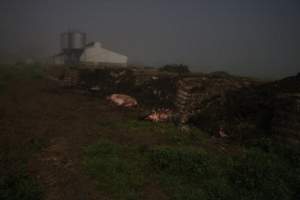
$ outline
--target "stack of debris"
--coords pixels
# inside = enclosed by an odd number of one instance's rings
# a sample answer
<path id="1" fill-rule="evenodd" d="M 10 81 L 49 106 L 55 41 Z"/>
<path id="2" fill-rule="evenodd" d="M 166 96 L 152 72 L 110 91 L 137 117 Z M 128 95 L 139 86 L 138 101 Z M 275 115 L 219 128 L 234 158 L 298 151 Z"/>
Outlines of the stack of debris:
<path id="1" fill-rule="evenodd" d="M 300 141 L 300 136 L 299 132 L 300 128 L 299 96 L 300 92 L 300 76 L 294 76 L 277 81 L 258 85 L 254 84 L 250 87 L 242 87 L 241 89 L 233 90 L 228 90 L 223 97 L 209 102 L 210 106 L 201 106 L 201 109 L 193 120 L 198 126 L 214 133 L 218 125 L 225 128 L 225 132 L 242 139 L 252 137 L 258 134 L 266 135 L 270 134 L 290 140 L 296 140 Z"/>
<path id="2" fill-rule="evenodd" d="M 297 140 L 300 141 L 300 94 L 287 93 L 285 94 L 281 94 L 277 96 L 276 107 L 272 121 L 272 132 L 278 136 L 285 139 L 293 141 Z"/>
<path id="3" fill-rule="evenodd" d="M 178 77 L 175 75 L 155 74 L 157 75 L 150 74 L 146 74 L 142 76 L 136 76 L 136 81 L 134 87 L 132 91 L 131 90 L 133 96 L 134 94 L 139 100 L 142 104 L 152 106 L 150 107 L 163 108 L 173 108 L 174 106 L 174 100 L 176 97 L 176 84 Z"/>
<path id="4" fill-rule="evenodd" d="M 227 135 L 231 136 L 240 135 L 250 135 L 257 132 L 282 135 L 300 139 L 299 133 L 300 125 L 299 103 L 300 85 L 300 75 L 283 79 L 278 81 L 266 83 L 262 83 L 251 79 L 233 76 L 221 72 L 209 74 L 196 74 L 180 75 L 173 73 L 168 73 L 151 70 L 147 70 L 132 68 L 101 68 L 91 69 L 86 68 L 69 69 L 64 69 L 57 79 L 62 81 L 64 86 L 72 87 L 79 86 L 85 90 L 92 91 L 98 95 L 103 97 L 113 94 L 125 94 L 134 98 L 139 104 L 157 110 L 149 115 L 149 120 L 160 121 L 165 121 L 176 118 L 182 124 L 191 123 L 210 133 L 219 133 L 219 135 Z M 111 100 L 118 103 L 122 102 L 129 106 L 134 105 L 125 101 L 120 101 L 119 97 L 111 96 Z M 159 108 L 169 108 L 165 110 L 159 110 Z M 169 109 L 174 110 L 174 112 L 169 112 Z"/>
<path id="5" fill-rule="evenodd" d="M 80 76 L 81 87 L 91 90 L 91 88 L 97 88 L 97 94 L 100 96 L 105 96 L 109 95 L 113 93 L 118 93 L 127 94 L 134 97 L 143 105 L 154 107 L 172 107 L 176 94 L 176 86 L 177 76 L 173 74 L 156 73 L 144 71 L 139 71 L 128 68 L 104 68 L 102 69 L 94 69 L 96 70 L 83 69 L 79 70 Z"/>
<path id="6" fill-rule="evenodd" d="M 287 140 L 300 142 L 300 73 L 296 76 L 290 77 L 277 81 L 272 84 L 267 85 L 266 88 L 271 91 L 276 95 L 274 99 L 275 99 L 274 108 L 274 116 L 272 120 L 272 132 L 278 136 Z"/>
<path id="7" fill-rule="evenodd" d="M 73 67 L 73 68 L 66 66 L 50 66 L 46 69 L 47 71 L 47 75 L 48 79 L 54 81 L 60 85 L 60 86 L 69 88 L 70 87 L 74 87 L 79 85 L 80 80 L 79 73 L 77 69 Z"/>
<path id="8" fill-rule="evenodd" d="M 134 83 L 134 76 L 132 71 L 128 69 L 124 68 L 100 68 L 96 69 L 78 69 L 80 76 L 80 86 L 85 89 L 89 90 L 93 88 L 98 88 L 98 95 L 101 96 L 105 96 L 109 95 L 113 93 L 124 93 L 128 94 L 128 91 L 133 87 Z"/>
<path id="9" fill-rule="evenodd" d="M 178 83 L 177 95 L 176 102 L 176 107 L 180 115 L 180 122 L 185 123 L 189 122 L 194 116 L 206 111 L 217 104 L 219 105 L 216 108 L 224 107 L 226 99 L 226 94 L 230 91 L 234 91 L 242 89 L 247 87 L 251 84 L 249 80 L 239 79 L 240 78 L 227 77 L 215 75 L 204 75 L 200 77 L 188 77 L 181 79 Z M 209 115 L 218 115 L 222 113 L 221 111 L 215 110 Z"/>
<path id="10" fill-rule="evenodd" d="M 62 86 L 65 87 L 74 87 L 78 85 L 79 83 L 79 75 L 78 71 L 73 69 L 70 69 L 65 71 L 63 76 L 62 79 Z"/>

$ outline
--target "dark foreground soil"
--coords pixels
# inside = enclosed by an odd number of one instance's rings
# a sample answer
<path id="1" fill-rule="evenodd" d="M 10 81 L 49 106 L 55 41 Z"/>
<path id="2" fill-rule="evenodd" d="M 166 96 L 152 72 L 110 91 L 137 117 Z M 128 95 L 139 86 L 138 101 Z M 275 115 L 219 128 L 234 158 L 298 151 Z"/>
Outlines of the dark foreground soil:
<path id="1" fill-rule="evenodd" d="M 105 130 L 99 129 L 99 124 L 109 121 L 120 121 L 131 116 L 136 115 L 135 111 L 123 111 L 98 98 L 75 93 L 68 90 L 60 89 L 45 80 L 23 80 L 10 83 L 6 94 L 1 96 L 0 101 L 1 145 L 9 146 L 13 148 L 23 147 L 32 142 L 40 143 L 41 149 L 33 154 L 28 163 L 28 169 L 31 175 L 36 177 L 44 192 L 44 199 L 51 200 L 62 199 L 66 200 L 101 199 L 108 199 L 107 195 L 99 193 L 96 189 L 95 183 L 87 176 L 82 168 L 82 156 L 83 148 L 89 144 L 94 143 Z M 157 190 L 155 187 L 150 187 L 149 191 Z M 150 198 L 153 199 L 153 192 L 149 192 Z"/>

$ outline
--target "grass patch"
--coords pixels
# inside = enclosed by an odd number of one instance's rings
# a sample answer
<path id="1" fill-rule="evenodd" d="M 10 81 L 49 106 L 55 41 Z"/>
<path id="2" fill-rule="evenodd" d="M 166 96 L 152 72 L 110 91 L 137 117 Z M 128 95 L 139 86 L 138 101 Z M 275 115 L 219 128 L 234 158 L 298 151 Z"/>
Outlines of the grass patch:
<path id="1" fill-rule="evenodd" d="M 226 200 L 233 199 L 259 199 L 263 200 L 268 199 L 298 199 L 299 195 L 299 179 L 300 181 L 299 167 L 290 162 L 285 158 L 272 152 L 266 152 L 258 148 L 252 148 L 246 149 L 241 155 L 235 156 L 208 153 L 204 150 L 180 148 L 160 147 L 153 150 L 151 154 L 151 165 L 155 167 L 156 171 L 160 173 L 162 186 L 166 191 L 170 195 L 171 199 L 222 199 Z M 299 151 L 294 153 L 299 155 Z"/>
<path id="2" fill-rule="evenodd" d="M 43 76 L 43 70 L 42 66 L 35 64 L 31 65 L 0 65 L 0 95 L 2 95 L 6 94 L 10 82 L 15 80 L 22 79 L 22 80 L 27 79 L 41 79 Z"/>
<path id="3" fill-rule="evenodd" d="M 38 138 L 33 138 L 27 141 L 22 141 L 26 139 L 19 141 L 12 135 L 4 134 L 0 136 L 0 144 L 1 148 L 0 155 L 0 199 L 11 200 L 38 200 L 42 198 L 42 191 L 36 180 L 27 173 L 27 163 L 33 154 L 41 149 L 45 142 Z M 42 78 L 42 67 L 38 65 L 0 65 L 0 95 L 6 95 L 9 90 L 9 86 L 13 81 L 31 79 L 37 79 Z"/>
<path id="4" fill-rule="evenodd" d="M 36 64 L 32 64 L 28 65 L 24 64 L 22 65 L 0 65 L 0 80 L 1 82 L 5 82 L 16 79 L 39 79 L 43 77 L 43 67 L 40 65 Z"/>
<path id="5" fill-rule="evenodd" d="M 104 140 L 97 142 L 99 143 L 90 146 L 85 149 L 85 156 L 84 165 L 90 175 L 96 179 L 98 186 L 101 191 L 106 192 L 111 195 L 115 199 L 140 199 L 141 189 L 146 181 L 145 175 L 143 170 L 145 165 L 144 159 L 141 154 L 139 154 L 135 148 L 127 146 L 121 146 Z"/>
<path id="6" fill-rule="evenodd" d="M 7 143 L 1 145 L 0 160 L 0 199 L 11 200 L 38 200 L 42 199 L 43 194 L 42 190 L 40 186 L 35 179 L 28 174 L 27 167 L 27 162 L 30 157 L 36 152 L 40 150 L 42 146 L 45 142 L 37 138 L 33 138 L 24 144 L 20 144 L 17 146 L 14 144 Z"/>
<path id="7" fill-rule="evenodd" d="M 299 199 L 300 172 L 299 163 L 299 150 L 285 146 L 277 147 L 273 146 L 274 149 L 281 149 L 279 153 L 275 153 L 280 150 L 266 150 L 264 145 L 271 146 L 265 141 L 263 145 L 253 144 L 246 148 L 243 152 L 238 155 L 231 155 L 208 151 L 205 149 L 189 145 L 185 145 L 157 146 L 149 149 L 145 149 L 116 144 L 108 141 L 101 141 L 86 148 L 84 164 L 90 175 L 95 178 L 98 182 L 99 189 L 112 195 L 113 199 L 140 199 L 145 185 L 150 181 L 156 180 L 159 182 L 161 190 L 171 199 L 179 200 L 184 199 L 192 200 L 196 199 L 209 200 L 219 199 L 228 200 L 238 200 L 242 199 L 247 200 L 258 199 L 256 200 L 281 199 L 294 200 Z M 292 156 L 285 157 L 287 152 Z"/>
<path id="8" fill-rule="evenodd" d="M 124 133 L 125 131 L 127 137 L 134 138 L 140 138 L 141 140 L 144 138 L 148 138 L 162 142 L 171 145 L 190 145 L 194 144 L 196 145 L 202 144 L 208 141 L 209 135 L 199 129 L 191 127 L 189 132 L 183 132 L 176 126 L 172 123 L 154 123 L 149 121 L 141 120 L 135 120 L 129 119 L 131 120 L 121 121 L 117 123 L 108 122 L 100 123 L 101 128 L 105 128 L 109 130 L 114 133 L 118 133 L 119 132 Z"/>
<path id="9" fill-rule="evenodd" d="M 42 191 L 40 187 L 37 183 L 36 180 L 31 177 L 27 174 L 26 170 L 22 169 L 18 169 L 17 172 L 13 173 L 8 172 L 5 170 L 1 169 L 2 172 L 0 176 L 0 199 L 7 200 L 38 200 L 42 199 Z"/>
<path id="10" fill-rule="evenodd" d="M 162 187 L 171 199 L 231 199 L 233 192 L 228 181 L 225 176 L 227 171 L 228 162 L 230 161 L 219 155 L 209 153 L 202 149 L 187 147 L 181 147 L 177 148 L 171 147 L 159 147 L 152 150 L 150 154 L 150 160 L 151 166 L 155 166 L 154 169 L 159 175 Z"/>

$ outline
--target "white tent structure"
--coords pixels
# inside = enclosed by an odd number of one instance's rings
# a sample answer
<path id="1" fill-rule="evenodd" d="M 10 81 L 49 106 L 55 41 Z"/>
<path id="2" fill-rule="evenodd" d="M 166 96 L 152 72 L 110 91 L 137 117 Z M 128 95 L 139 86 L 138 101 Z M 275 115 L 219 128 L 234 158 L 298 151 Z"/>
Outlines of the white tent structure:
<path id="1" fill-rule="evenodd" d="M 108 50 L 102 47 L 100 42 L 93 42 L 88 44 L 84 47 L 84 48 L 82 53 L 80 57 L 80 62 L 83 63 L 87 63 L 98 64 L 100 63 L 114 65 L 123 66 L 127 66 L 127 62 L 128 60 L 127 56 L 122 55 L 118 53 Z"/>
<path id="2" fill-rule="evenodd" d="M 100 42 L 93 42 L 83 46 L 82 48 L 78 49 L 76 49 L 76 59 L 78 63 L 89 64 L 95 65 L 102 64 L 110 66 L 126 67 L 127 65 L 128 57 L 112 51 L 103 48 Z M 57 65 L 59 65 L 68 64 L 70 59 L 70 52 L 68 51 L 62 51 L 62 52 L 51 57 L 51 63 Z"/>

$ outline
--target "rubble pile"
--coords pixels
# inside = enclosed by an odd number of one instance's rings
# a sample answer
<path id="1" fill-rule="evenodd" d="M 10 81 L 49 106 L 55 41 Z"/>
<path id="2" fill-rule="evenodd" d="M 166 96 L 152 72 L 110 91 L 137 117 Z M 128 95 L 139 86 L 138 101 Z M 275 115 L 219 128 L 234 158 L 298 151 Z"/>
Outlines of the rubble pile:
<path id="1" fill-rule="evenodd" d="M 135 70 L 128 68 L 105 68 L 101 69 L 97 69 L 93 70 L 83 69 L 79 71 L 80 75 L 80 86 L 86 89 L 90 90 L 97 87 L 97 94 L 101 96 L 105 96 L 109 95 L 113 93 L 120 93 L 127 94 L 136 98 L 138 102 L 144 105 L 148 105 L 154 107 L 173 107 L 174 101 L 176 94 L 176 86 L 177 76 L 172 74 L 158 73 L 143 71 L 143 72 Z"/>
<path id="2" fill-rule="evenodd" d="M 287 93 L 285 94 L 281 94 L 277 96 L 277 100 L 275 105 L 277 109 L 274 109 L 274 116 L 272 120 L 272 132 L 278 136 L 285 139 L 290 140 L 296 140 L 300 141 L 300 94 Z"/>
<path id="3" fill-rule="evenodd" d="M 195 115 L 199 115 L 201 113 L 205 113 L 205 111 L 211 107 L 217 108 L 221 108 L 225 105 L 227 92 L 240 90 L 247 87 L 252 84 L 249 80 L 240 79 L 231 77 L 227 77 L 216 75 L 203 75 L 199 77 L 188 77 L 181 79 L 178 83 L 177 96 L 176 101 L 176 105 L 177 109 L 180 114 L 180 123 L 185 123 L 189 122 L 192 117 L 193 119 Z M 223 112 L 223 110 L 219 110 L 215 109 L 217 110 L 211 111 L 210 115 L 221 115 Z"/>
<path id="4" fill-rule="evenodd" d="M 162 107 L 169 108 L 173 108 L 174 106 L 174 100 L 176 97 L 176 83 L 178 79 L 177 75 L 171 74 L 157 73 L 159 74 L 150 74 L 141 76 L 137 76 L 136 82 L 135 86 L 133 90 L 134 94 L 138 95 L 138 97 L 142 103 L 156 107 L 160 108 Z"/>
<path id="5" fill-rule="evenodd" d="M 50 80 L 57 82 L 60 86 L 68 88 L 78 86 L 78 85 L 80 81 L 79 71 L 76 69 L 71 67 L 63 66 L 51 66 L 46 69 L 48 78 Z"/>
<path id="6" fill-rule="evenodd" d="M 128 94 L 129 89 L 133 87 L 134 83 L 134 78 L 133 73 L 131 70 L 125 69 L 112 68 L 110 69 L 105 68 L 101 69 L 93 69 L 95 70 L 87 69 L 79 69 L 80 77 L 80 86 L 84 89 L 89 90 L 93 88 L 99 88 L 98 91 L 98 95 L 102 96 L 106 96 L 111 94 L 114 93 L 126 93 Z"/>
<path id="7" fill-rule="evenodd" d="M 283 79 L 278 81 L 262 84 L 254 84 L 250 86 L 241 87 L 240 89 L 226 91 L 225 95 L 215 99 L 211 99 L 208 103 L 201 105 L 196 114 L 192 116 L 190 121 L 208 132 L 214 133 L 221 127 L 231 136 L 242 139 L 246 138 L 250 138 L 258 134 L 267 135 L 273 135 L 287 139 L 291 139 L 300 141 L 299 133 L 300 127 L 299 101 L 300 93 L 300 78 L 296 76 Z"/>
<path id="8" fill-rule="evenodd" d="M 65 71 L 62 77 L 62 86 L 65 87 L 76 87 L 78 85 L 79 81 L 79 74 L 77 70 L 73 70 L 72 69 L 68 70 L 65 70 Z"/>
<path id="9" fill-rule="evenodd" d="M 83 68 L 58 70 L 58 79 L 62 81 L 67 86 L 75 86 L 103 97 L 113 94 L 123 94 L 134 99 L 140 105 L 156 110 L 148 116 L 148 120 L 155 121 L 167 121 L 171 118 L 181 124 L 192 124 L 208 132 L 216 135 L 243 138 L 259 133 L 266 134 L 275 134 L 275 135 L 300 139 L 299 129 L 300 125 L 299 103 L 300 101 L 300 74 L 277 81 L 265 83 L 260 82 L 247 78 L 232 76 L 226 73 L 220 72 L 208 74 L 196 74 L 192 73 L 183 75 L 167 72 L 161 72 L 157 70 L 148 70 L 140 68 L 107 68 L 107 67 L 91 69 L 84 67 Z M 128 101 L 118 97 L 110 96 L 110 100 L 119 103 L 125 103 L 125 106 L 132 107 L 130 102 L 127 106 Z M 158 110 L 162 108 L 167 110 Z"/>
<path id="10" fill-rule="evenodd" d="M 296 76 L 290 77 L 277 81 L 272 84 L 267 85 L 265 89 L 269 90 L 275 94 L 274 112 L 274 116 L 272 120 L 272 132 L 282 138 L 289 140 L 294 140 L 300 141 L 300 73 Z"/>

